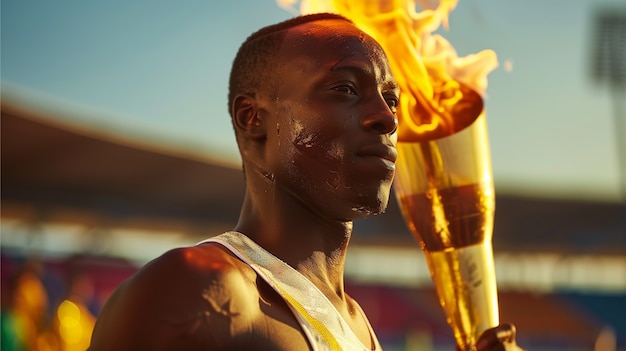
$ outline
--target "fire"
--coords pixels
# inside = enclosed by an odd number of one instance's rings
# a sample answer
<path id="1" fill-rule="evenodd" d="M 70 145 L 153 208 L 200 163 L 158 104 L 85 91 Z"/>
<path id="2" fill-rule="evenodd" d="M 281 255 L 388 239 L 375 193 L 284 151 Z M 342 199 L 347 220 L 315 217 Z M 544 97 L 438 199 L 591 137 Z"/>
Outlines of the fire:
<path id="1" fill-rule="evenodd" d="M 483 96 L 487 86 L 487 75 L 498 66 L 496 54 L 491 50 L 484 50 L 476 54 L 460 57 L 450 43 L 443 36 L 433 33 L 442 25 L 448 29 L 448 15 L 457 6 L 457 0 L 442 0 L 435 6 L 430 5 L 433 1 L 423 0 L 419 3 L 423 9 L 420 13 L 416 11 L 416 1 L 408 0 L 369 0 L 365 1 L 343 0 L 302 0 L 300 4 L 300 14 L 324 12 L 339 13 L 350 19 L 360 28 L 379 42 L 387 53 L 392 70 L 402 92 L 402 96 L 398 112 L 399 124 L 398 137 L 400 141 L 420 142 L 436 139 L 453 134 L 472 124 L 483 110 Z M 292 9 L 297 0 L 277 0 L 280 6 Z"/>

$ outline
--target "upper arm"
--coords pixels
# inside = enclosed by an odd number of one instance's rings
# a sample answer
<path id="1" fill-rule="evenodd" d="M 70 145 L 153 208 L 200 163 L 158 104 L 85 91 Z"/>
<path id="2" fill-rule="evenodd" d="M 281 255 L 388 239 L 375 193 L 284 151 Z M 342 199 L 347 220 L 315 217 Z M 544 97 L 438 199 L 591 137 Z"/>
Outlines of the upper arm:
<path id="1" fill-rule="evenodd" d="M 192 247 L 172 250 L 148 264 L 117 289 L 105 305 L 96 324 L 92 338 L 91 351 L 116 350 L 131 350 L 148 349 L 152 350 L 213 349 L 225 344 L 237 329 L 246 328 L 250 313 L 254 306 L 249 294 L 241 293 L 252 289 L 245 276 L 222 251 L 214 247 Z"/>

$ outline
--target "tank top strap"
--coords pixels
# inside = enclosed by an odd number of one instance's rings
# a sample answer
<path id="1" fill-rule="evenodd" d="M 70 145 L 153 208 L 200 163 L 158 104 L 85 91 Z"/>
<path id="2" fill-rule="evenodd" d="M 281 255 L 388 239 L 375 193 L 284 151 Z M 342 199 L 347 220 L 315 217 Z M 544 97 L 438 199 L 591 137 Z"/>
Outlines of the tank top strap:
<path id="1" fill-rule="evenodd" d="M 324 351 L 355 350 L 370 351 L 370 349 L 364 346 L 326 296 L 307 278 L 290 266 L 261 247 L 242 233 L 231 231 L 205 240 L 199 243 L 212 242 L 221 244 L 249 266 L 277 292 L 282 296 L 302 327 L 303 331 L 314 351 Z M 374 345 L 379 345 L 374 333 L 366 318 Z"/>

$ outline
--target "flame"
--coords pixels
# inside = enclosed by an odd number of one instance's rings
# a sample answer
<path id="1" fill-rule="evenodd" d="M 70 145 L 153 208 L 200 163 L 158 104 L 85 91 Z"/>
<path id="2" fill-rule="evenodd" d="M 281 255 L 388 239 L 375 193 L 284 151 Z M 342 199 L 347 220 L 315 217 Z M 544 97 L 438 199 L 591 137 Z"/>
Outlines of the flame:
<path id="1" fill-rule="evenodd" d="M 398 137 L 400 141 L 422 142 L 436 139 L 453 134 L 472 124 L 483 110 L 483 96 L 487 86 L 487 75 L 498 66 L 496 54 L 491 50 L 484 50 L 476 54 L 460 57 L 450 43 L 441 35 L 433 34 L 442 24 L 447 30 L 449 13 L 456 7 L 458 0 L 441 0 L 435 6 L 436 1 L 420 0 L 421 12 L 416 11 L 416 1 L 406 0 L 365 0 L 361 1 L 347 0 L 302 0 L 300 4 L 300 14 L 326 12 L 338 13 L 350 19 L 362 30 L 379 42 L 387 54 L 394 76 L 398 82 L 402 93 L 398 114 L 399 122 Z M 294 10 L 297 0 L 276 0 L 281 7 Z"/>

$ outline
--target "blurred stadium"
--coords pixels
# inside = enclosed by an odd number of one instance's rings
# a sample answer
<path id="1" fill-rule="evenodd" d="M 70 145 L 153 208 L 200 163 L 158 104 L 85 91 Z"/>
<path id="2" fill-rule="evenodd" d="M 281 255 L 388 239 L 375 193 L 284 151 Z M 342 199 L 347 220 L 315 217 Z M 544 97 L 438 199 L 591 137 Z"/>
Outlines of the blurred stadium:
<path id="1" fill-rule="evenodd" d="M 236 223 L 243 194 L 243 178 L 241 170 L 212 159 L 130 139 L 66 122 L 52 111 L 35 110 L 3 98 L 1 119 L 2 201 L 1 253 L 3 334 L 12 320 L 18 335 L 29 340 L 33 350 L 79 349 L 86 341 L 98 312 L 113 289 L 143 264 L 174 246 L 190 245 L 231 228 Z M 499 292 L 501 320 L 514 322 L 519 329 L 518 341 L 529 350 L 626 350 L 626 203 L 522 196 L 497 190 L 494 248 Z M 403 222 L 394 198 L 386 214 L 356 223 L 346 270 L 348 292 L 361 302 L 386 350 L 454 350 L 453 339 L 435 295 L 423 255 Z M 7 335 L 3 335 L 3 350 L 9 350 Z"/>

